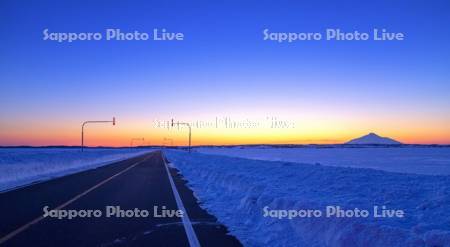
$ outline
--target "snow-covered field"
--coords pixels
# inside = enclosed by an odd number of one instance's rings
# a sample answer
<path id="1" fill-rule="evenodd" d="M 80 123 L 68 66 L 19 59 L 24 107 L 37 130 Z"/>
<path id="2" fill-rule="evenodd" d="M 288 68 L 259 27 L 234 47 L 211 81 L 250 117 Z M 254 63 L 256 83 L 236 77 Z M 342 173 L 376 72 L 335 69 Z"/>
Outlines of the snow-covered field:
<path id="1" fill-rule="evenodd" d="M 89 169 L 108 164 L 112 162 L 124 159 L 139 155 L 149 151 L 149 149 L 132 149 L 128 148 L 118 149 L 109 149 L 91 148 L 87 149 L 82 153 L 79 149 L 69 148 L 0 148 L 0 191 L 6 190 L 38 181 L 45 180 Z"/>
<path id="2" fill-rule="evenodd" d="M 306 160 L 313 164 L 294 163 L 283 161 L 269 161 L 196 153 L 189 154 L 182 151 L 165 151 L 167 158 L 184 176 L 204 207 L 229 228 L 232 234 L 236 236 L 247 246 L 337 246 L 341 247 L 358 246 L 402 247 L 407 246 L 450 246 L 450 176 L 395 173 L 379 170 L 318 165 L 314 163 L 328 161 L 345 166 L 346 161 L 353 161 L 353 166 L 365 167 L 364 161 L 383 166 L 383 162 L 390 166 L 400 162 L 403 172 L 408 172 L 408 152 L 416 163 L 422 156 L 424 161 L 435 161 L 444 163 L 448 156 L 446 149 L 434 150 L 396 150 L 385 156 L 380 148 L 373 153 L 368 150 L 347 151 L 329 150 L 327 152 L 338 154 L 333 161 L 333 155 L 322 151 L 301 150 L 300 154 L 310 153 Z M 293 150 L 268 149 L 258 150 L 251 149 L 247 150 L 219 149 L 221 154 L 256 158 L 285 159 L 293 161 L 301 161 Z M 369 217 L 339 217 L 326 215 L 326 206 L 337 207 L 355 212 L 355 208 L 369 211 Z M 294 210 L 298 213 L 308 209 L 322 211 L 321 217 L 293 217 L 292 219 L 271 217 L 288 212 L 275 210 Z M 385 206 L 390 210 L 403 210 L 405 217 L 374 217 L 374 206 Z M 350 152 L 354 157 L 347 157 L 340 152 Z M 420 165 L 412 162 L 415 172 Z M 405 152 L 400 157 L 393 154 Z M 270 216 L 265 216 L 265 212 L 269 212 Z"/>
<path id="3" fill-rule="evenodd" d="M 197 148 L 196 150 L 201 153 L 223 155 L 252 159 L 278 161 L 283 161 L 314 164 L 319 163 L 323 165 L 334 166 L 369 168 L 394 172 L 411 173 L 435 175 L 450 175 L 450 147 L 430 147 L 424 146 L 406 147 L 364 147 L 360 148 L 350 147 L 312 147 L 290 148 L 275 148 L 261 146 L 263 147 L 219 147 Z"/>

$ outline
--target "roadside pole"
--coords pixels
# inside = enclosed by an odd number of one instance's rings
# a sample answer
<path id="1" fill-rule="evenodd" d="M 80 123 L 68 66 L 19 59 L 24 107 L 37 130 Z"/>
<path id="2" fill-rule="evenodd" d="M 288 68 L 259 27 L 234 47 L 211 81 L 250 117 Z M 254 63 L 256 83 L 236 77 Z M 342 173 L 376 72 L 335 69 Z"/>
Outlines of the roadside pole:
<path id="1" fill-rule="evenodd" d="M 82 123 L 81 136 L 81 150 L 83 153 L 84 149 L 84 128 L 86 124 L 95 123 L 112 123 L 114 127 L 116 120 L 114 116 L 112 120 L 113 121 L 86 121 Z"/>
<path id="2" fill-rule="evenodd" d="M 176 125 L 180 126 L 178 125 L 183 125 L 188 126 L 189 130 L 189 145 L 188 150 L 190 154 L 191 150 L 191 127 L 189 123 L 183 122 L 177 122 L 175 123 L 173 117 L 171 121 L 171 124 L 172 128 L 176 123 Z"/>

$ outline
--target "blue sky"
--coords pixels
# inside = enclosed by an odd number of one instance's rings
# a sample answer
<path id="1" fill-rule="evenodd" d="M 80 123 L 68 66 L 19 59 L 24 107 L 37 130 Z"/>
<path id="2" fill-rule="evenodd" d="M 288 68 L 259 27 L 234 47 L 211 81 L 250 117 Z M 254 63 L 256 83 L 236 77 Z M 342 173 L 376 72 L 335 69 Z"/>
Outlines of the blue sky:
<path id="1" fill-rule="evenodd" d="M 0 31 L 2 39 L 0 50 L 0 97 L 3 133 L 16 122 L 31 121 L 39 122 L 82 119 L 86 117 L 121 114 L 130 119 L 146 121 L 154 117 L 179 116 L 189 118 L 235 114 L 292 116 L 299 121 L 329 116 L 331 122 L 340 120 L 333 117 L 343 115 L 353 128 L 365 121 L 378 121 L 379 130 L 393 133 L 402 125 L 388 126 L 400 118 L 415 125 L 429 125 L 448 141 L 449 135 L 445 126 L 450 121 L 450 84 L 449 80 L 450 46 L 450 1 L 313 1 L 309 2 L 291 1 L 30 1 L 6 0 L 0 3 Z M 184 33 L 186 39 L 182 42 L 102 41 L 63 43 L 44 41 L 42 31 L 47 28 L 52 32 L 102 32 L 107 28 L 119 28 L 124 31 L 151 32 L 155 27 Z M 373 28 L 385 28 L 390 31 L 405 33 L 405 41 L 382 42 L 368 41 L 306 41 L 287 44 L 263 41 L 262 31 L 266 28 L 276 32 L 322 32 L 327 28 L 338 28 L 345 31 L 371 32 Z M 426 135 L 426 129 L 415 128 L 402 135 Z M 366 126 L 358 128 L 362 133 Z"/>

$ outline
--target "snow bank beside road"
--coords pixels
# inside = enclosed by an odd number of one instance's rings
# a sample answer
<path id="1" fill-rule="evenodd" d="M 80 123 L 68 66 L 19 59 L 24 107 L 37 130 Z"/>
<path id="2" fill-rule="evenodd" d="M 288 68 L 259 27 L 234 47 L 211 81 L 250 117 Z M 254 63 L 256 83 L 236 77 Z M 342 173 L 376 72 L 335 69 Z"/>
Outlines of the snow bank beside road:
<path id="1" fill-rule="evenodd" d="M 115 149 L 87 148 L 83 153 L 79 149 L 67 148 L 0 148 L 0 191 L 28 184 L 36 181 L 45 180 L 89 169 L 108 164 L 112 162 L 129 158 L 142 154 L 151 150 L 148 149 L 129 149 L 131 148 Z"/>
<path id="2" fill-rule="evenodd" d="M 382 171 L 281 162 L 251 160 L 239 158 L 174 151 L 166 151 L 166 156 L 180 171 L 205 207 L 230 229 L 231 233 L 236 236 L 247 246 L 391 246 L 450 246 L 450 176 L 436 176 L 390 173 Z M 331 204 L 347 209 L 357 208 L 371 210 L 374 205 L 384 205 L 391 209 L 403 209 L 406 216 L 402 218 L 343 218 L 331 217 L 279 219 L 264 216 L 264 207 L 280 210 L 322 209 Z"/>

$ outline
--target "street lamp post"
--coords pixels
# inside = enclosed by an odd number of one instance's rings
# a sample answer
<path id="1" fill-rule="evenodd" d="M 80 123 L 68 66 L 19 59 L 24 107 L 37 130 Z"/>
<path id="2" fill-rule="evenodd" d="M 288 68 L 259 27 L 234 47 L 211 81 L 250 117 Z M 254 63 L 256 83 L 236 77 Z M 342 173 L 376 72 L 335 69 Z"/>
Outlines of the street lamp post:
<path id="1" fill-rule="evenodd" d="M 172 128 L 176 123 L 179 127 L 179 125 L 183 125 L 188 126 L 189 130 L 189 146 L 188 150 L 190 154 L 191 151 L 191 127 L 189 123 L 183 122 L 176 122 L 175 124 L 174 119 L 172 119 L 171 124 Z"/>
<path id="2" fill-rule="evenodd" d="M 81 138 L 81 150 L 83 153 L 84 149 L 84 128 L 86 124 L 93 123 L 113 123 L 111 124 L 115 125 L 116 121 L 115 117 L 113 117 L 112 121 L 86 121 L 82 123 Z"/>

